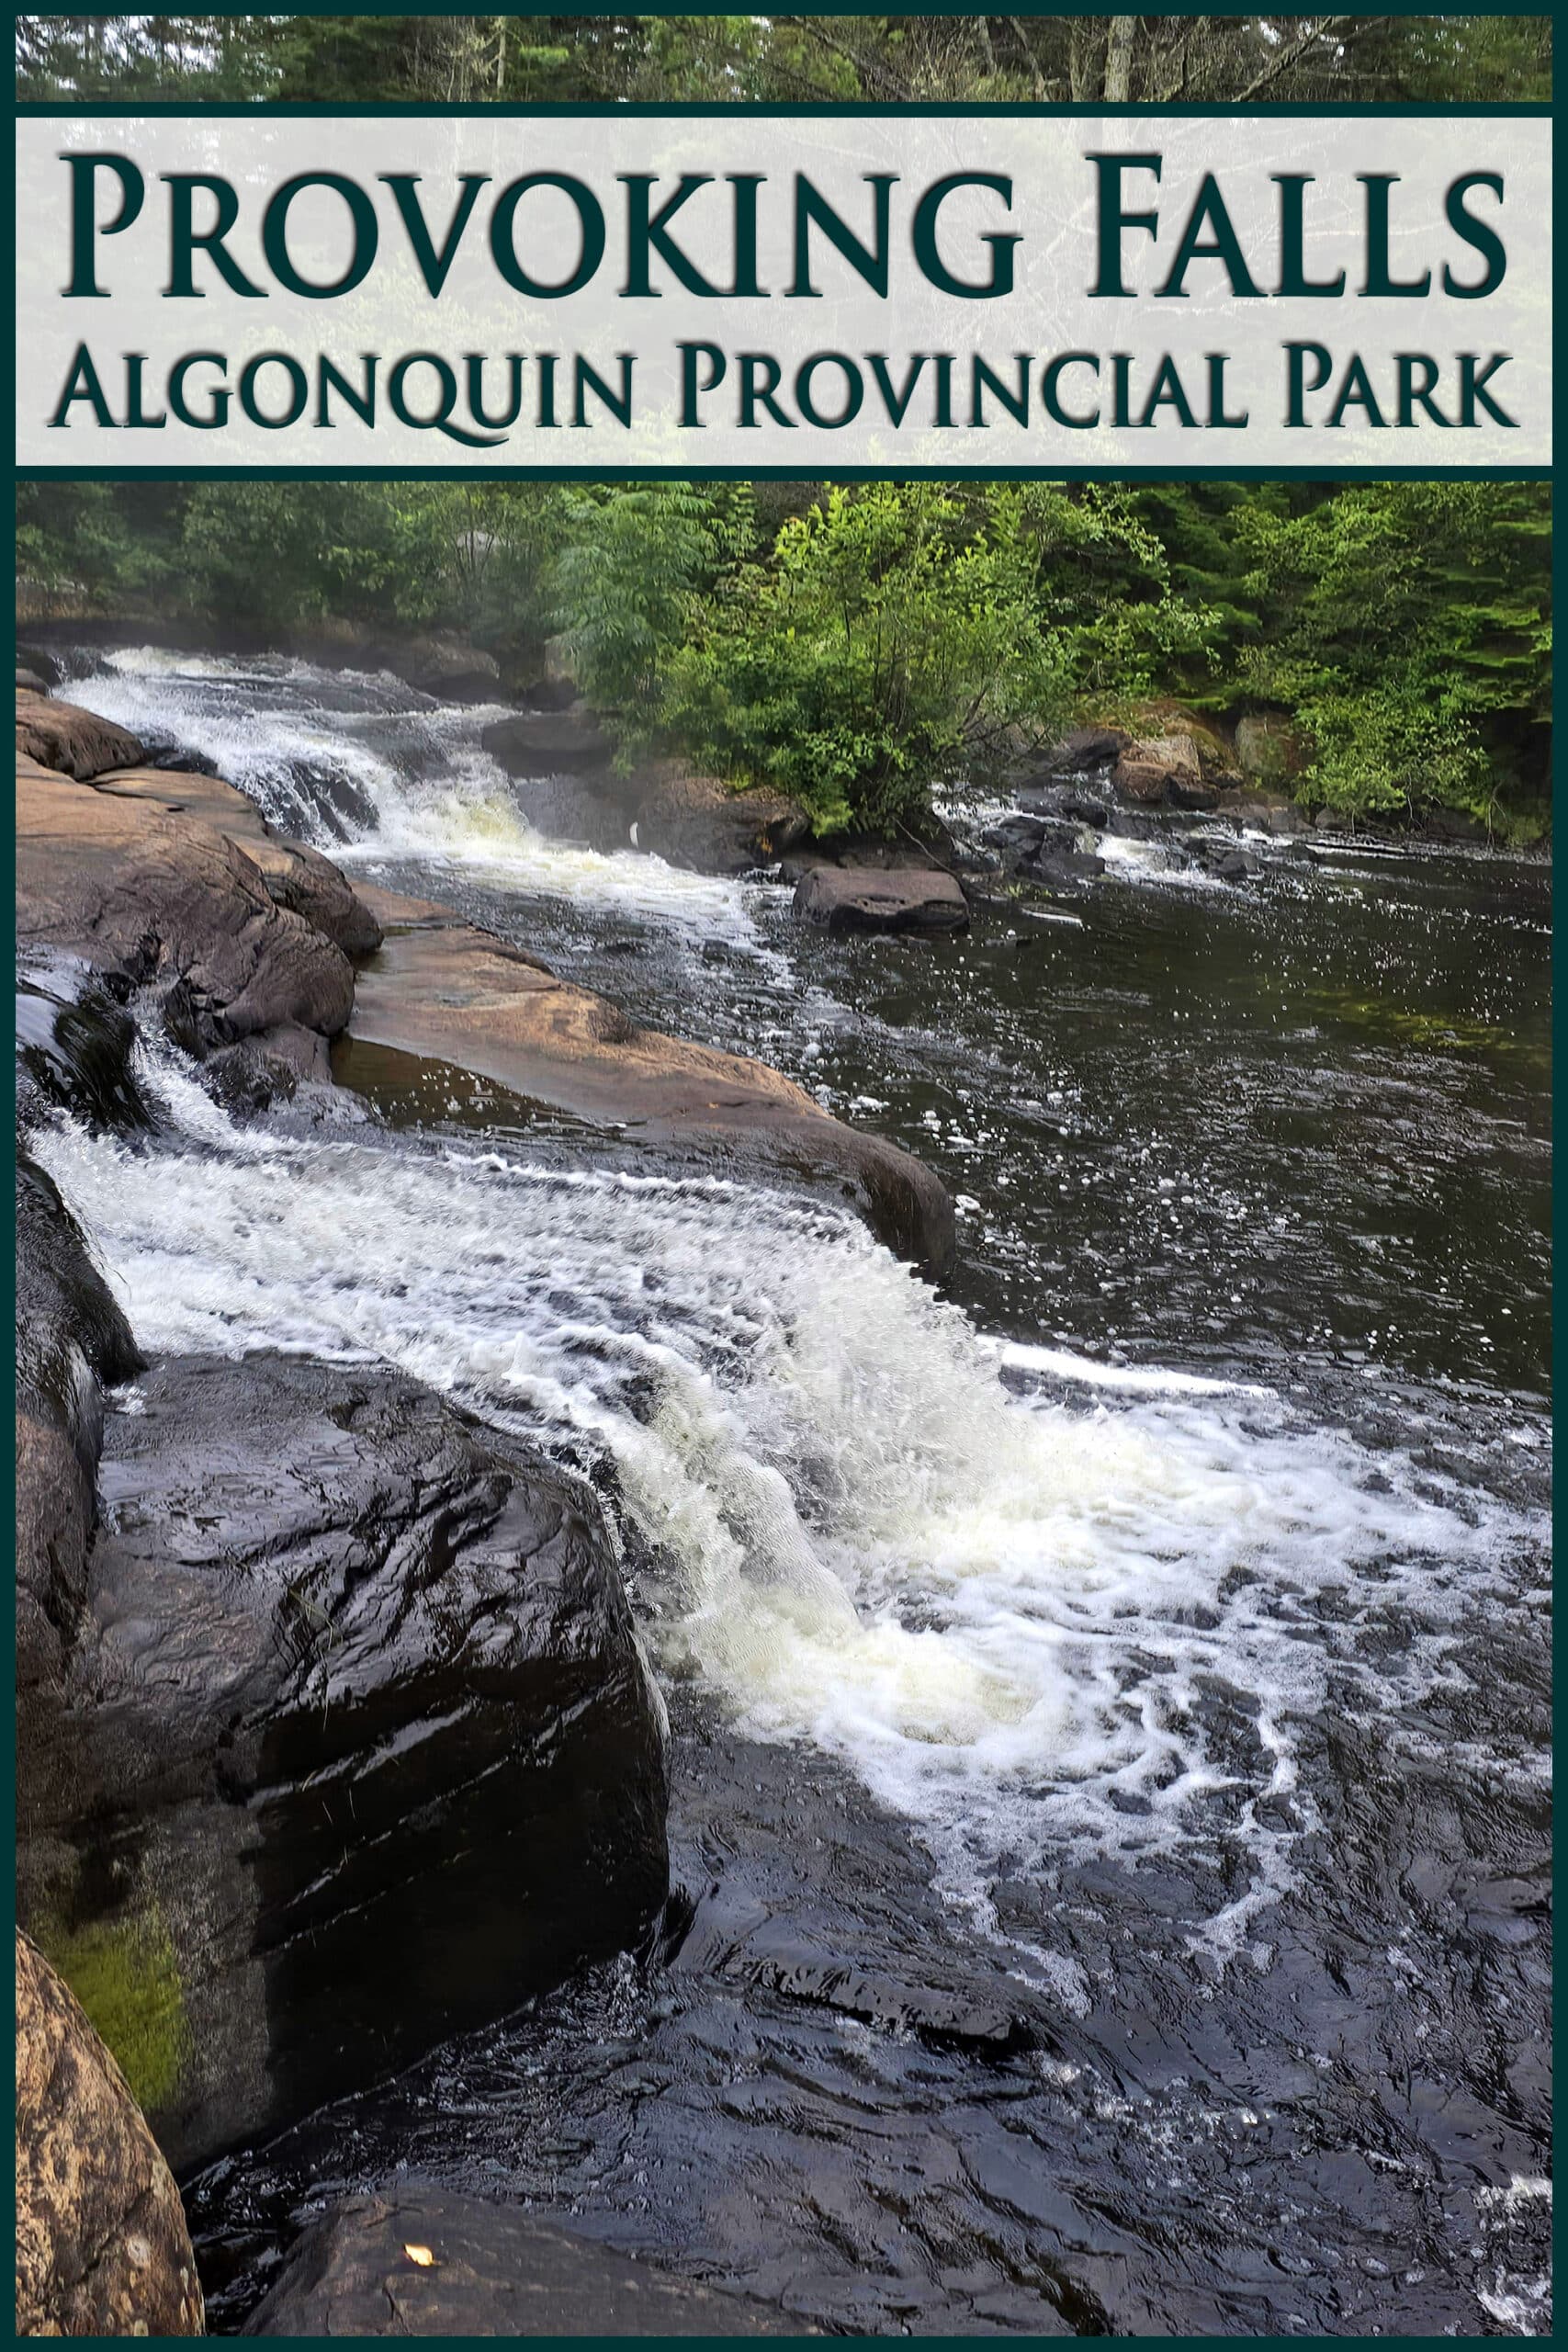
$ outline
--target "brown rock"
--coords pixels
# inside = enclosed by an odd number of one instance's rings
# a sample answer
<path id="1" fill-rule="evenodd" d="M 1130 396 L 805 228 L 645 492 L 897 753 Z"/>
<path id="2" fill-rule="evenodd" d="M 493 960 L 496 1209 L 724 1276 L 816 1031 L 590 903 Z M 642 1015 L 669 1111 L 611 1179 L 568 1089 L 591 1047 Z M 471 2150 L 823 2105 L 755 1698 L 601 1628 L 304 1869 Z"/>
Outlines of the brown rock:
<path id="1" fill-rule="evenodd" d="M 1190 735 L 1182 734 L 1132 741 L 1124 747 L 1112 773 L 1112 784 L 1124 797 L 1144 805 L 1154 805 L 1174 796 L 1173 785 L 1184 789 L 1200 789 L 1204 779 L 1197 745 Z"/>
<path id="2" fill-rule="evenodd" d="M 17 2232 L 16 2324 L 17 2335 L 196 2335 L 204 2333 L 203 2301 L 178 2190 L 121 2074 L 72 1994 L 28 1939 L 16 1936 L 17 2022 Z"/>
<path id="3" fill-rule="evenodd" d="M 107 771 L 92 779 L 96 789 L 186 820 L 210 836 L 237 842 L 263 873 L 275 903 L 296 911 L 351 956 L 369 953 L 379 944 L 380 927 L 361 896 L 331 861 L 312 847 L 277 836 L 248 796 L 220 779 L 200 773 L 136 767 Z"/>
<path id="4" fill-rule="evenodd" d="M 562 981 L 525 953 L 455 918 L 392 933 L 359 976 L 349 1041 L 390 1047 L 480 1073 L 515 1093 L 592 1123 L 635 1131 L 655 1144 L 675 1144 L 686 1159 L 766 1168 L 839 1184 L 892 1248 L 932 1272 L 945 1266 L 953 1248 L 952 1204 L 938 1179 L 898 1148 L 840 1125 L 788 1079 L 764 1065 L 640 1027 L 604 999 Z"/>
<path id="5" fill-rule="evenodd" d="M 19 768 L 17 823 L 17 928 L 19 940 L 73 949 L 98 967 L 136 982 L 186 983 L 194 1029 L 202 1043 L 216 1046 L 280 1023 L 296 1023 L 332 1036 L 345 1024 L 353 1001 L 353 971 L 344 950 L 312 920 L 278 900 L 281 893 L 301 899 L 330 920 L 329 899 L 351 935 L 371 937 L 377 929 L 361 909 L 357 931 L 346 886 L 340 904 L 320 873 L 326 861 L 256 838 L 242 845 L 233 830 L 194 823 L 152 795 L 130 789 L 101 790 L 28 765 Z M 259 850 L 275 870 L 270 877 L 251 851 Z"/>
<path id="6" fill-rule="evenodd" d="M 940 869 L 913 867 L 880 868 L 858 865 L 851 869 L 819 865 L 804 874 L 796 888 L 793 910 L 799 919 L 835 932 L 954 932 L 968 928 L 969 907 L 956 878 Z"/>
<path id="7" fill-rule="evenodd" d="M 81 779 L 90 777 L 105 770 L 132 764 L 141 757 L 141 744 L 129 731 L 94 713 L 64 702 L 25 695 L 18 696 L 17 715 L 17 750 L 45 767 Z"/>

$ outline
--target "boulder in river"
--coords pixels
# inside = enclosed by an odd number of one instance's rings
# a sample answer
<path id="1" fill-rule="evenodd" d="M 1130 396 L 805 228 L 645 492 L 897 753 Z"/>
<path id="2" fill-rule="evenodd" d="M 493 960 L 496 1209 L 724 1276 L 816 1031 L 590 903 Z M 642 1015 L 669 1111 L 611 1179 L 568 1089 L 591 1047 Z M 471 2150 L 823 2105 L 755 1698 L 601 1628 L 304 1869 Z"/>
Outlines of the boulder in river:
<path id="1" fill-rule="evenodd" d="M 376 2194 L 345 2198 L 309 2227 L 243 2332 L 249 2335 L 639 2336 L 797 2335 L 815 2332 L 799 2319 L 752 2298 L 721 2291 L 564 2231 L 533 2212 L 434 2187 L 401 2183 Z"/>
<path id="2" fill-rule="evenodd" d="M 800 920 L 833 932 L 910 932 L 946 933 L 968 928 L 969 906 L 958 880 L 942 869 L 913 866 L 886 868 L 819 865 L 805 872 L 796 888 L 793 910 Z"/>
<path id="3" fill-rule="evenodd" d="M 637 802 L 633 822 L 637 846 L 676 865 L 708 874 L 739 875 L 773 863 L 808 838 L 812 826 L 805 810 L 788 797 L 762 788 L 737 791 L 715 779 L 672 768 L 659 775 Z"/>
<path id="4" fill-rule="evenodd" d="M 18 752 L 41 766 L 82 780 L 108 769 L 133 764 L 141 758 L 141 744 L 128 729 L 79 707 L 27 692 L 18 694 L 17 711 L 17 746 Z"/>
<path id="5" fill-rule="evenodd" d="M 174 2178 L 117 2064 L 67 1986 L 27 1938 L 16 1936 L 16 2331 L 18 2335 L 192 2336 L 204 2332 L 203 2301 L 181 2201 Z"/>
<path id="6" fill-rule="evenodd" d="M 94 2011 L 172 2162 L 194 2165 L 411 2057 L 447 2033 L 499 2016 L 575 1967 L 639 1939 L 667 1893 L 665 1718 L 634 1629 L 612 1542 L 592 1493 L 517 1446 L 482 1436 L 433 1393 L 393 1369 L 265 1355 L 164 1361 L 107 1422 L 99 1474 L 103 1514 L 54 1680 L 36 1691 L 18 1759 L 18 1903 L 23 1923 Z"/>
<path id="7" fill-rule="evenodd" d="M 92 779 L 95 790 L 181 820 L 209 837 L 236 842 L 261 870 L 275 903 L 298 914 L 351 957 L 371 953 L 380 943 L 380 928 L 341 869 L 314 847 L 276 834 L 247 794 L 198 768 L 175 771 L 138 766 L 107 771 Z"/>
<path id="8" fill-rule="evenodd" d="M 434 632 L 374 649 L 377 655 L 418 690 L 439 699 L 459 702 L 494 701 L 500 698 L 500 668 L 494 655 L 455 632 Z"/>
<path id="9" fill-rule="evenodd" d="M 1125 798 L 1146 807 L 1168 800 L 1177 806 L 1213 807 L 1214 795 L 1203 799 L 1205 783 L 1198 746 L 1190 733 L 1129 741 L 1122 751 L 1111 775 L 1112 786 Z"/>
<path id="10" fill-rule="evenodd" d="M 484 729 L 480 739 L 486 751 L 512 775 L 525 777 L 558 775 L 599 775 L 610 767 L 615 749 L 612 739 L 584 707 L 571 707 L 558 711 L 531 710 L 492 722 Z"/>
<path id="11" fill-rule="evenodd" d="M 1055 743 L 1033 756 L 1029 766 L 1043 781 L 1054 778 L 1070 779 L 1102 774 L 1113 765 L 1130 739 L 1125 730 L 1115 727 L 1089 726 L 1073 730 Z"/>
<path id="12" fill-rule="evenodd" d="M 19 674 L 25 672 L 30 680 L 36 680 L 40 690 L 48 692 L 59 684 L 62 673 L 60 661 L 44 648 L 18 641 L 16 647 L 16 661 Z"/>

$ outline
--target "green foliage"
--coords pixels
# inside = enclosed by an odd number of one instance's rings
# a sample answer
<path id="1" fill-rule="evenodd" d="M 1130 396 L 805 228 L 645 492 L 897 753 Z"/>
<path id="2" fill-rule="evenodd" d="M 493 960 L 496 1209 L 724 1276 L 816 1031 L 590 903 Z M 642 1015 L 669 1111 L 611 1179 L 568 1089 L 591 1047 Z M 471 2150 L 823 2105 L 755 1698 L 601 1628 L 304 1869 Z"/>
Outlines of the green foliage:
<path id="1" fill-rule="evenodd" d="M 752 534 L 750 492 L 711 491 L 679 483 L 594 488 L 568 495 L 564 507 L 565 539 L 551 577 L 557 620 L 570 645 L 576 676 L 600 707 L 617 716 L 627 744 L 646 737 L 658 711 L 666 657 L 697 622 L 703 597 L 713 586 L 724 563 L 749 549 Z"/>
<path id="2" fill-rule="evenodd" d="M 1027 500 L 1005 489 L 990 492 L 984 528 L 966 534 L 960 501 L 939 485 L 879 483 L 830 492 L 825 503 L 783 523 L 770 561 L 741 565 L 662 667 L 662 726 L 699 762 L 741 782 L 766 782 L 801 800 L 824 832 L 848 826 L 886 829 L 922 812 L 931 786 L 971 748 L 1021 719 L 1039 726 L 1066 709 L 1063 662 L 1033 604 L 1034 551 L 1027 535 Z"/>
<path id="3" fill-rule="evenodd" d="M 1495 821 L 1499 791 L 1519 781 L 1528 737 L 1551 720 L 1551 507 L 1545 486 L 1495 481 L 1353 484 L 1294 514 L 1259 505 L 1241 511 L 1238 537 L 1252 558 L 1251 582 L 1270 619 L 1241 657 L 1239 682 L 1246 690 L 1296 712 L 1315 745 L 1302 796 L 1340 808 L 1391 811 L 1436 802 Z"/>
<path id="4" fill-rule="evenodd" d="M 525 677 L 552 633 L 567 634 L 576 674 L 630 757 L 659 743 L 738 780 L 766 781 L 798 796 L 824 825 L 886 825 L 917 811 L 942 776 L 985 755 L 1008 729 L 1038 734 L 1072 716 L 1136 723 L 1139 705 L 1172 698 L 1224 725 L 1249 709 L 1290 714 L 1311 738 L 1311 759 L 1296 787 L 1308 800 L 1368 813 L 1450 805 L 1516 833 L 1543 825 L 1550 672 L 1551 508 L 1544 486 L 1506 482 L 1090 485 L 896 482 L 837 491 L 820 483 L 544 485 L 197 480 L 181 485 L 53 481 L 17 486 L 17 591 L 26 609 L 186 616 L 264 636 L 342 617 L 377 627 L 460 627 Z"/>

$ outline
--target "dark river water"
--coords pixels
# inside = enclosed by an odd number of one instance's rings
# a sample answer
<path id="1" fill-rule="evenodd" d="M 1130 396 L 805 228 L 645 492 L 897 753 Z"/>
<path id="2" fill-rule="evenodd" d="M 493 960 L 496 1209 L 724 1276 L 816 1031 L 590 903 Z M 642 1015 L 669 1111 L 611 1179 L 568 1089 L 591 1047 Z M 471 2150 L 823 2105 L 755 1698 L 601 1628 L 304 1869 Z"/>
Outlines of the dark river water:
<path id="1" fill-rule="evenodd" d="M 1110 842 L 1105 878 L 1068 907 L 1036 898 L 983 910 L 964 941 L 834 940 L 795 928 L 778 883 L 712 881 L 572 841 L 570 797 L 504 778 L 479 742 L 487 712 L 435 708 L 390 679 L 143 650 L 114 655 L 72 691 L 155 740 L 190 747 L 357 872 L 461 907 L 655 1024 L 761 1057 L 937 1169 L 958 1201 L 958 1266 L 938 1299 L 833 1208 L 727 1186 L 627 1184 L 634 1149 L 453 1093 L 394 1134 L 232 1139 L 177 1071 L 162 1078 L 177 1119 L 155 1170 L 73 1133 L 51 1164 L 126 1288 L 143 1343 L 381 1351 L 603 1472 L 672 1718 L 674 1897 L 660 1941 L 186 2184 L 214 2325 L 237 2326 L 302 2220 L 343 2189 L 408 2171 L 538 2207 L 581 2232 L 772 2300 L 829 2329 L 929 2333 L 1532 2334 L 1549 2325 L 1550 886 L 1544 864 L 1500 856 L 1260 842 L 1253 878 L 1220 885 L 1164 842 Z M 212 1305 L 260 1227 L 243 1311 Z M 949 816 L 969 838 L 1001 812 L 959 795 Z M 342 1283 L 344 1262 L 395 1264 L 396 1281 Z M 657 1350 L 657 1381 L 625 1376 L 626 1349 Z"/>

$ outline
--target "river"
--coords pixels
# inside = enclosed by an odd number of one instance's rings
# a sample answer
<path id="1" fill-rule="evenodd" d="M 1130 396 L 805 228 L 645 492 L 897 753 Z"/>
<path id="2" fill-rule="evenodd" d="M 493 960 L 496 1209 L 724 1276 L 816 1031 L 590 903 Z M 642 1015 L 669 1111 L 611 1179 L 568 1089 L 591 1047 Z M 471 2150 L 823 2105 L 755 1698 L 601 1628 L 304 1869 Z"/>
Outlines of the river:
<path id="1" fill-rule="evenodd" d="M 658 1950 L 604 1969 L 186 2186 L 214 2325 L 237 2325 L 309 2211 L 401 2167 L 555 2212 L 573 2228 L 769 2298 L 829 2328 L 918 2333 L 1540 2333 L 1547 2326 L 1551 894 L 1542 862 L 1350 843 L 1260 844 L 1252 879 L 1220 884 L 1160 842 L 1116 842 L 1092 896 L 983 910 L 964 941 L 837 940 L 796 928 L 777 882 L 695 877 L 574 825 L 570 794 L 503 776 L 479 741 L 495 710 L 437 705 L 388 676 L 141 648 L 79 657 L 74 698 L 203 759 L 355 873 L 456 905 L 658 1025 L 773 1061 L 839 1114 L 917 1151 L 958 1202 L 959 1260 L 940 1297 L 832 1203 L 680 1176 L 622 1139 L 382 1065 L 378 1124 L 231 1127 L 174 1061 L 150 1068 L 168 1124 L 152 1149 L 62 1127 L 42 1154 L 118 1281 L 143 1346 L 383 1355 L 588 1470 L 614 1510 L 674 1728 L 673 1904 Z M 1000 812 L 960 792 L 948 814 L 970 832 Z"/>

